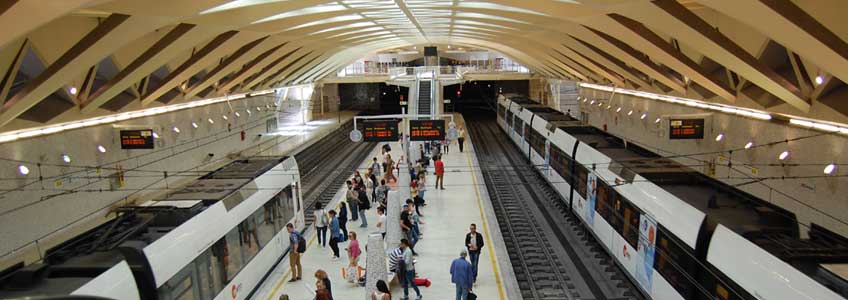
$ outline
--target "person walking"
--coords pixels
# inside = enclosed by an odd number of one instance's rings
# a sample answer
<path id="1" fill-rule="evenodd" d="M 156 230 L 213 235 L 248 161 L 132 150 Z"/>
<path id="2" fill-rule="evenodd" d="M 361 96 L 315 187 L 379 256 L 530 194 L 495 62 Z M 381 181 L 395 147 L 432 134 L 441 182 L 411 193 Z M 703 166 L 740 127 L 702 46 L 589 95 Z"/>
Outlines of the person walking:
<path id="1" fill-rule="evenodd" d="M 366 217 L 366 212 L 370 207 L 370 201 L 367 194 L 365 186 L 357 189 L 356 190 L 358 193 L 357 201 L 356 205 L 358 206 L 359 218 L 361 221 L 360 228 L 368 228 L 368 225 Z"/>
<path id="2" fill-rule="evenodd" d="M 331 284 L 331 282 L 328 275 L 324 270 L 320 269 L 316 270 L 316 271 L 314 275 L 318 282 L 322 283 L 328 294 L 330 300 L 334 299 L 333 298 Z"/>
<path id="3" fill-rule="evenodd" d="M 381 174 L 380 169 L 381 171 L 381 166 L 378 162 L 376 157 L 373 157 L 372 160 L 370 167 L 371 174 Z"/>
<path id="4" fill-rule="evenodd" d="M 346 226 L 348 220 L 349 208 L 348 210 L 349 204 L 344 200 L 340 200 L 338 206 L 338 215 L 339 227 L 343 234 L 339 237 L 339 242 L 344 242 L 348 233 Z"/>
<path id="5" fill-rule="evenodd" d="M 441 156 L 437 156 L 434 164 L 435 168 L 436 181 L 434 187 L 437 189 L 442 188 L 440 189 L 444 190 L 443 183 L 444 185 L 444 164 L 441 159 Z"/>
<path id="6" fill-rule="evenodd" d="M 465 135 L 465 131 L 463 127 L 464 126 L 459 126 L 457 137 L 457 140 L 460 152 L 463 152 L 464 148 Z"/>
<path id="7" fill-rule="evenodd" d="M 301 279 L 302 271 L 302 266 L 300 261 L 300 257 L 303 252 L 297 251 L 301 249 L 301 246 L 306 246 L 300 244 L 305 242 L 300 233 L 294 230 L 294 227 L 292 223 L 287 223 L 286 228 L 289 234 L 291 249 L 289 252 L 289 262 L 292 275 L 290 282 L 293 282 Z"/>
<path id="8" fill-rule="evenodd" d="M 418 173 L 418 197 L 420 197 L 422 204 L 422 206 L 425 200 L 426 200 L 425 195 L 427 188 L 426 171 L 422 171 Z"/>
<path id="9" fill-rule="evenodd" d="M 472 289 L 473 283 L 473 272 L 472 265 L 466 260 L 467 252 L 465 249 L 460 252 L 460 257 L 455 259 L 451 264 L 450 271 L 452 281 L 455 285 L 456 289 L 456 300 L 467 300 L 468 294 Z"/>
<path id="10" fill-rule="evenodd" d="M 391 300 L 391 293 L 388 287 L 388 286 L 384 280 L 378 280 L 376 283 L 376 291 L 374 291 L 371 295 L 371 300 Z"/>
<path id="11" fill-rule="evenodd" d="M 476 224 L 471 223 L 470 228 L 470 232 L 466 235 L 465 242 L 470 258 L 473 271 L 473 278 L 474 282 L 476 282 L 478 271 L 478 265 L 480 253 L 484 243 L 482 235 L 476 231 Z"/>
<path id="12" fill-rule="evenodd" d="M 331 219 L 330 222 L 330 246 L 333 252 L 332 260 L 339 260 L 339 250 L 338 243 L 341 241 L 340 223 L 339 219 L 338 219 L 334 210 L 330 210 L 329 213 Z"/>
<path id="13" fill-rule="evenodd" d="M 414 280 L 415 276 L 415 269 L 413 259 L 413 255 L 412 250 L 410 246 L 410 241 L 406 239 L 401 239 L 401 247 L 403 250 L 403 260 L 400 265 L 402 265 L 401 282 L 403 286 L 404 292 L 404 297 L 401 299 L 405 300 L 409 299 L 409 292 L 408 290 L 410 286 L 413 288 L 417 295 L 416 300 L 423 299 L 420 291 Z"/>
<path id="14" fill-rule="evenodd" d="M 381 206 L 377 208 L 378 219 L 378 223 L 376 225 L 378 229 L 378 230 L 383 238 L 384 240 L 387 231 L 386 228 L 386 222 L 387 218 L 385 214 L 385 207 Z"/>
<path id="15" fill-rule="evenodd" d="M 445 138 L 445 139 L 442 144 L 444 147 L 444 153 L 447 154 L 449 153 L 449 147 L 452 141 L 449 139 Z"/>
<path id="16" fill-rule="evenodd" d="M 390 153 L 386 153 L 384 161 L 385 166 L 384 169 L 384 178 L 387 182 L 392 181 L 398 182 L 393 172 L 394 166 L 394 162 L 391 157 Z"/>

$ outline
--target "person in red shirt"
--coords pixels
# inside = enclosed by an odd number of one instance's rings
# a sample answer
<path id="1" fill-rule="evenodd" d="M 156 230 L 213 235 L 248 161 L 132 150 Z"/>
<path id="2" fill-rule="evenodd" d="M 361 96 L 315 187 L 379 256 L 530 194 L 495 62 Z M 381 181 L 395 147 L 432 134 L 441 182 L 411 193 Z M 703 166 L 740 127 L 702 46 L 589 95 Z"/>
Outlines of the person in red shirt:
<path id="1" fill-rule="evenodd" d="M 434 164 L 435 168 L 435 173 L 436 177 L 435 188 L 440 188 L 440 189 L 444 190 L 443 183 L 444 168 L 444 164 L 441 159 L 441 156 L 437 156 Z"/>

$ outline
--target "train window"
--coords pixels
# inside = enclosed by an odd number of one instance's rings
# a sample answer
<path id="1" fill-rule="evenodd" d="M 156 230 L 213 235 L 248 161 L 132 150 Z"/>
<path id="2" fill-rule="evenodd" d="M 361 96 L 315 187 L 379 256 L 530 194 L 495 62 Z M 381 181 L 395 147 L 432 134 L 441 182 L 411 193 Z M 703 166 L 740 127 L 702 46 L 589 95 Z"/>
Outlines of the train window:
<path id="1" fill-rule="evenodd" d="M 586 199 L 586 191 L 588 171 L 586 168 L 579 164 L 576 165 L 577 171 L 576 186 L 575 188 L 580 196 L 584 199 Z"/>
<path id="2" fill-rule="evenodd" d="M 639 220 L 641 213 L 637 208 L 628 202 L 622 202 L 623 210 L 623 230 L 622 235 L 627 241 L 631 246 L 635 248 L 638 243 L 639 235 Z"/>
<path id="3" fill-rule="evenodd" d="M 499 104 L 498 107 L 498 114 L 501 118 L 505 118 L 506 117 L 505 112 L 506 112 L 506 108 L 502 105 Z"/>
<path id="4" fill-rule="evenodd" d="M 601 217 L 609 222 L 611 214 L 611 204 L 609 192 L 610 187 L 604 182 L 598 179 L 598 184 L 595 210 Z"/>
<path id="5" fill-rule="evenodd" d="M 505 122 L 506 122 L 508 127 L 513 127 L 514 125 L 514 115 L 511 110 L 507 110 L 506 115 Z"/>
<path id="6" fill-rule="evenodd" d="M 290 221 L 295 215 L 295 209 L 294 188 L 293 190 L 294 184 L 283 189 L 275 198 L 277 199 L 279 212 L 280 221 L 283 226 Z"/>
<path id="7" fill-rule="evenodd" d="M 679 242 L 671 238 L 666 230 L 661 227 L 657 232 L 656 246 L 654 267 L 676 291 L 682 295 L 689 295 L 696 283 L 692 280 L 695 272 L 696 262 L 691 252 L 680 246 Z"/>
<path id="8" fill-rule="evenodd" d="M 237 228 L 234 228 L 227 233 L 225 237 L 228 248 L 228 258 L 225 262 L 225 269 L 227 277 L 227 282 L 230 282 L 235 276 L 238 271 L 245 265 L 242 253 L 241 235 Z"/>
<path id="9" fill-rule="evenodd" d="M 159 298 L 166 300 L 182 300 L 201 299 L 199 287 L 195 284 L 197 281 L 197 270 L 194 263 L 190 263 L 181 270 L 173 277 L 166 281 L 158 290 Z"/>
<path id="10" fill-rule="evenodd" d="M 570 160 L 567 155 L 563 152 L 555 145 L 551 145 L 550 154 L 550 162 L 551 166 L 567 183 L 571 184 L 570 175 Z"/>
<path id="11" fill-rule="evenodd" d="M 250 261 L 259 251 L 261 247 L 259 240 L 257 225 L 258 223 L 254 221 L 254 216 L 257 212 L 249 216 L 240 224 L 237 227 L 239 233 L 242 256 L 245 262 Z"/>
<path id="12" fill-rule="evenodd" d="M 540 155 L 545 156 L 545 145 L 546 139 L 543 135 L 539 133 L 534 130 L 530 130 L 528 134 L 524 137 L 528 139 L 528 142 L 535 151 Z"/>

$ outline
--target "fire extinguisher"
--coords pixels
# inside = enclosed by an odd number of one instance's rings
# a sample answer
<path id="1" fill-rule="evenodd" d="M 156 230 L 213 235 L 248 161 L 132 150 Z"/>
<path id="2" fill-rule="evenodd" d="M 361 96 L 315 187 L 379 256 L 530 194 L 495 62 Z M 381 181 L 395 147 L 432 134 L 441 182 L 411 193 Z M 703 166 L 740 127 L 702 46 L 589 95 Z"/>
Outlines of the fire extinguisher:
<path id="1" fill-rule="evenodd" d="M 244 141 L 246 136 L 246 135 L 245 131 L 241 131 L 240 133 L 241 141 Z"/>

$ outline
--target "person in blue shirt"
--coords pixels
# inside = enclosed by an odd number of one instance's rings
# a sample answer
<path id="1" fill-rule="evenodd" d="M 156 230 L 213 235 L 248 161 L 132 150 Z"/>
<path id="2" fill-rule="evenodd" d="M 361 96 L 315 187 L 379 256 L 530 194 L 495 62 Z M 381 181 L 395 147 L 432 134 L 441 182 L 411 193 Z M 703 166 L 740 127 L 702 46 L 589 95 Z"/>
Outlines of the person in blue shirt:
<path id="1" fill-rule="evenodd" d="M 339 260 L 339 249 L 338 244 L 341 238 L 341 234 L 340 230 L 339 219 L 337 218 L 335 210 L 330 210 L 328 213 L 331 219 L 330 224 L 330 246 L 333 252 L 333 260 Z"/>
<path id="2" fill-rule="evenodd" d="M 456 287 L 456 300 L 467 300 L 468 295 L 471 290 L 474 281 L 471 263 L 466 260 L 467 252 L 466 250 L 462 250 L 459 258 L 456 258 L 452 263 L 450 269 L 452 280 Z"/>

